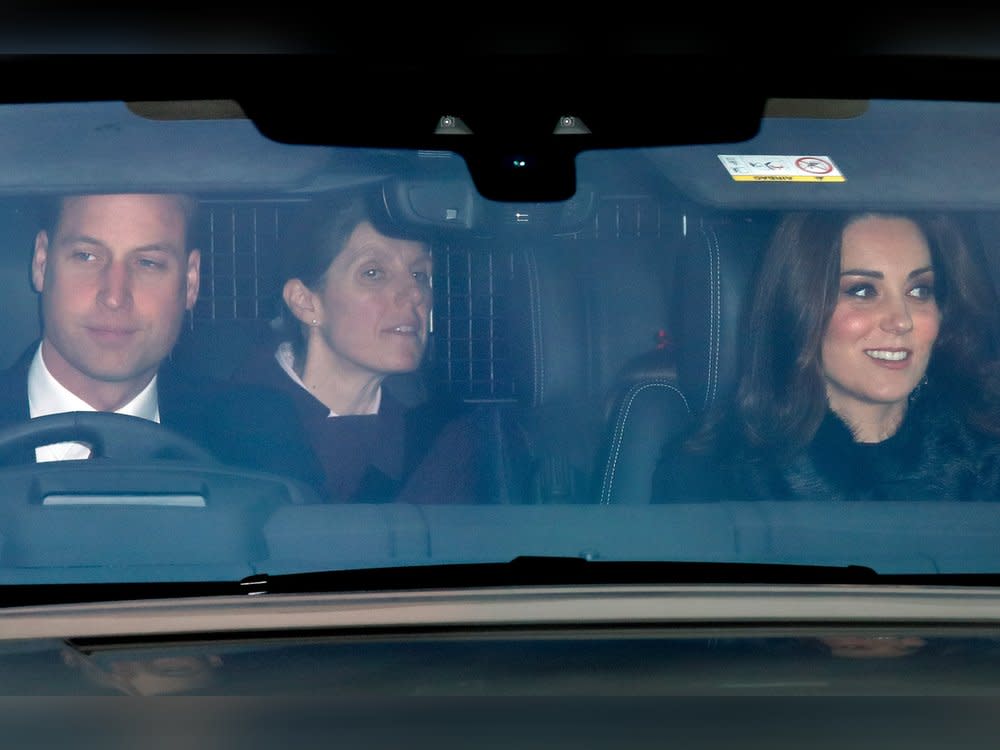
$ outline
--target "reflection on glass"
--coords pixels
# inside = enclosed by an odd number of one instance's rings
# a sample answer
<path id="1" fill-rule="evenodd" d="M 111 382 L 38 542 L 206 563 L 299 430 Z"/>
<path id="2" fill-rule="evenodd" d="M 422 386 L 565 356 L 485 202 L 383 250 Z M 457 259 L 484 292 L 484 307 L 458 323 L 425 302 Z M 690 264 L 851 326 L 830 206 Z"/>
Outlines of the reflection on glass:
<path id="1" fill-rule="evenodd" d="M 212 684 L 217 670 L 223 663 L 222 657 L 216 654 L 186 654 L 154 657 L 142 659 L 119 655 L 99 654 L 86 654 L 66 648 L 63 652 L 63 662 L 69 666 L 80 669 L 83 674 L 97 685 L 114 689 L 126 695 L 141 696 L 180 694 L 205 688 Z"/>

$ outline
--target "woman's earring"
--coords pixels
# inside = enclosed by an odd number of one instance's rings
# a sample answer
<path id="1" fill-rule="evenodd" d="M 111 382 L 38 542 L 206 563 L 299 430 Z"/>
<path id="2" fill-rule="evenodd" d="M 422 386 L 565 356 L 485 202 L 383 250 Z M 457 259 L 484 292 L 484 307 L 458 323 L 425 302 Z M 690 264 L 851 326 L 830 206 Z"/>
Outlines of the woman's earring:
<path id="1" fill-rule="evenodd" d="M 318 326 L 318 322 L 315 318 L 311 320 L 310 325 L 314 327 Z"/>

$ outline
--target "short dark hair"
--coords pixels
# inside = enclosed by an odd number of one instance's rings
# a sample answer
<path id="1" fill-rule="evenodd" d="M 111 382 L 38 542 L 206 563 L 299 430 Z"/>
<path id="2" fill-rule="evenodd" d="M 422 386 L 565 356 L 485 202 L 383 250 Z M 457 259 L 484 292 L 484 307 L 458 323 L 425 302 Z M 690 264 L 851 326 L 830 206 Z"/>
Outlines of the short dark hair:
<path id="1" fill-rule="evenodd" d="M 320 196 L 303 205 L 290 220 L 281 245 L 281 257 L 280 272 L 282 283 L 292 279 L 298 279 L 311 289 L 316 290 L 322 286 L 329 266 L 344 249 L 355 228 L 364 222 L 373 220 L 377 192 L 361 189 Z"/>
<path id="2" fill-rule="evenodd" d="M 73 198 L 84 197 L 91 195 L 108 195 L 129 194 L 127 190 L 120 193 L 84 193 L 62 194 L 43 197 L 39 205 L 39 214 L 38 225 L 52 238 L 56 233 L 66 201 Z M 149 193 L 142 192 L 137 194 L 156 194 L 174 197 L 178 202 L 185 219 L 185 250 L 189 252 L 193 244 L 191 239 L 194 226 L 197 220 L 199 209 L 199 202 L 194 195 L 179 192 Z"/>
<path id="3" fill-rule="evenodd" d="M 381 233 L 408 239 L 405 233 L 387 229 L 380 219 L 381 189 L 377 186 L 363 186 L 320 195 L 303 204 L 288 221 L 287 228 L 279 244 L 281 252 L 280 269 L 281 285 L 292 279 L 297 279 L 314 291 L 319 291 L 325 282 L 327 272 L 333 262 L 345 248 L 354 230 L 364 222 L 372 223 Z M 301 325 L 282 301 L 279 316 L 275 324 L 278 333 L 291 340 L 296 359 L 303 357 L 304 342 Z"/>

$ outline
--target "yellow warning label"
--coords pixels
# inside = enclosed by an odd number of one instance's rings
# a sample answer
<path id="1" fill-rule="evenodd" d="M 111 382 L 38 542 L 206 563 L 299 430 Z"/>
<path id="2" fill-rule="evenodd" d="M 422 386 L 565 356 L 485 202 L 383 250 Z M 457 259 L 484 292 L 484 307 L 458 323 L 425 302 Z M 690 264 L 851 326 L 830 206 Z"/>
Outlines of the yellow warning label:
<path id="1" fill-rule="evenodd" d="M 718 155 L 721 162 L 735 181 L 752 182 L 810 182 L 814 183 L 831 182 L 843 183 L 846 179 L 829 156 L 799 155 L 728 155 Z"/>

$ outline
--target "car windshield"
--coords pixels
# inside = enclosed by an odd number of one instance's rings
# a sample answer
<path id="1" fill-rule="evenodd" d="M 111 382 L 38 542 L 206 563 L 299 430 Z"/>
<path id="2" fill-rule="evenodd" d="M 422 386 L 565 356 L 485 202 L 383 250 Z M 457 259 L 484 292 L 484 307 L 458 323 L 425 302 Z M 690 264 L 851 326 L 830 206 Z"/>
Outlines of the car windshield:
<path id="1" fill-rule="evenodd" d="M 367 141 L 358 123 L 328 125 L 317 109 L 285 107 L 280 116 L 247 98 L 56 98 L 0 103 L 0 272 L 5 312 L 0 440 L 0 584 L 243 582 L 294 574 L 398 571 L 431 565 L 437 576 L 476 565 L 528 565 L 523 581 L 542 580 L 564 563 L 654 563 L 652 577 L 739 581 L 796 579 L 806 567 L 846 581 L 859 570 L 891 575 L 1000 573 L 1000 393 L 997 319 L 1000 103 L 972 99 L 753 97 L 734 92 L 729 108 L 692 106 L 631 130 L 598 111 L 570 108 L 526 126 L 513 110 L 491 120 L 445 105 L 425 121 L 378 122 Z"/>

